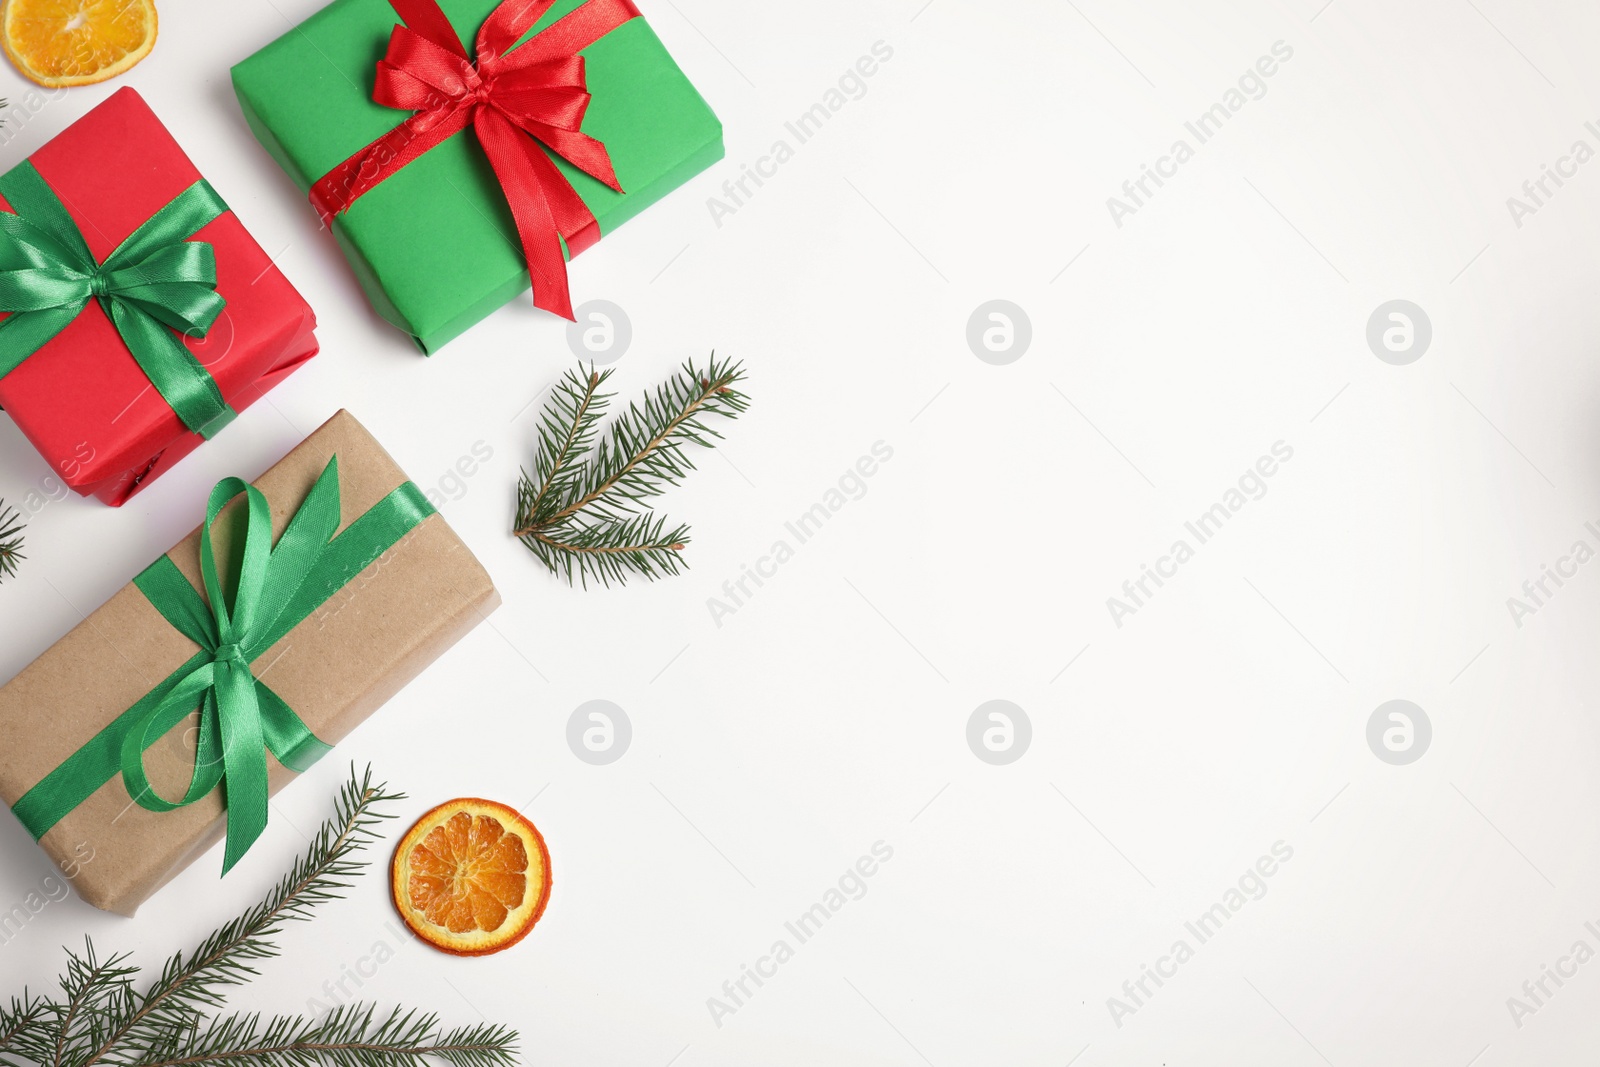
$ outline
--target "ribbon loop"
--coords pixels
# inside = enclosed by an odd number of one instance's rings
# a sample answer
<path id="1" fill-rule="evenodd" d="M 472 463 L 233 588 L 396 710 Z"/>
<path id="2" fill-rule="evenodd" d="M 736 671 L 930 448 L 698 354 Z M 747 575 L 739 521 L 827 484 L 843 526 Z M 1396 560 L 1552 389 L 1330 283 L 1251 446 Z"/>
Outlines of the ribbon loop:
<path id="1" fill-rule="evenodd" d="M 171 328 L 190 336 L 205 336 L 223 309 L 226 301 L 215 291 L 216 269 L 214 250 L 208 244 L 186 242 L 160 249 L 140 262 L 115 269 L 102 268 L 93 276 L 97 296 L 112 296 L 139 309 Z"/>
<path id="2" fill-rule="evenodd" d="M 199 180 L 156 212 L 101 263 L 96 261 L 75 221 L 28 160 L 0 177 L 0 191 L 13 210 L 0 213 L 0 265 L 16 267 L 0 273 L 0 312 L 10 313 L 0 324 L 4 353 L 0 358 L 0 378 L 8 374 L 67 327 L 92 300 L 98 301 L 144 373 L 189 430 L 207 435 L 234 415 L 209 373 L 171 331 L 203 338 L 225 306 L 216 290 L 215 252 L 208 243 L 189 240 L 195 232 L 229 209 L 207 182 Z"/>
<path id="3" fill-rule="evenodd" d="M 503 0 L 480 26 L 471 58 L 435 0 L 389 0 L 405 24 L 394 27 L 385 57 L 378 64 L 372 99 L 382 105 L 415 112 L 404 124 L 355 153 L 313 185 L 309 197 L 325 223 L 348 208 L 361 196 L 447 138 L 470 124 L 481 144 L 510 207 L 532 283 L 536 306 L 573 318 L 563 251 L 575 254 L 598 237 L 598 221 L 551 158 L 552 153 L 617 192 L 622 191 L 607 149 L 599 140 L 578 132 L 590 98 L 581 50 L 639 13 L 630 0 L 589 0 L 524 43 L 516 44 L 549 9 L 554 0 Z"/>
<path id="4" fill-rule="evenodd" d="M 93 293 L 93 279 L 70 269 L 43 267 L 32 267 L 0 273 L 0 303 L 16 313 L 38 312 L 78 304 L 84 304 Z"/>
<path id="5" fill-rule="evenodd" d="M 392 32 L 386 56 L 378 64 L 373 97 L 380 105 L 404 110 L 423 111 L 439 108 L 468 94 L 481 83 L 476 71 L 467 60 L 409 28 L 397 25 Z"/>

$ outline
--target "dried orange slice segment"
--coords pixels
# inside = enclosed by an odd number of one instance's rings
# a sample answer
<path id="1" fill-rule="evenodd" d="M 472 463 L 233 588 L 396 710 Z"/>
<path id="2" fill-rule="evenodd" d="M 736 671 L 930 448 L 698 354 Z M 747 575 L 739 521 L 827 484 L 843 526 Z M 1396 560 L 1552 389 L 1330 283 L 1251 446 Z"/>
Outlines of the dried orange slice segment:
<path id="1" fill-rule="evenodd" d="M 475 798 L 458 798 L 437 806 L 416 822 L 397 846 L 392 867 L 392 895 L 402 919 L 416 935 L 445 952 L 460 955 L 484 955 L 508 948 L 522 939 L 544 913 L 551 887 L 549 855 L 541 834 L 523 815 L 501 803 Z"/>
<path id="2" fill-rule="evenodd" d="M 32 81 L 48 87 L 94 84 L 125 72 L 150 53 L 157 39 L 158 17 L 152 0 L 6 0 L 0 27 L 0 44 L 21 73 Z"/>

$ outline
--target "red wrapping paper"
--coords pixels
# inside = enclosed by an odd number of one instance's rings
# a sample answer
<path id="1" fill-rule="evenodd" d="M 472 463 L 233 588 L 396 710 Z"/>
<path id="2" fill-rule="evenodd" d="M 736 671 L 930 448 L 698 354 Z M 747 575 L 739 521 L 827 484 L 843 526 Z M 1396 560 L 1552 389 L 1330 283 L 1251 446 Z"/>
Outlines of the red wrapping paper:
<path id="1" fill-rule="evenodd" d="M 199 445 L 204 438 L 189 431 L 153 387 L 97 302 L 91 302 L 69 326 L 0 382 L 0 405 L 59 477 L 75 491 L 117 507 Z M 124 87 L 32 154 L 31 161 L 68 210 L 97 260 L 104 260 L 130 233 L 202 176 L 138 93 Z M 227 305 L 205 338 L 186 338 L 188 348 L 207 368 L 231 407 L 240 412 L 317 352 L 314 313 L 230 210 L 197 231 L 194 237 L 215 247 L 219 291 Z"/>

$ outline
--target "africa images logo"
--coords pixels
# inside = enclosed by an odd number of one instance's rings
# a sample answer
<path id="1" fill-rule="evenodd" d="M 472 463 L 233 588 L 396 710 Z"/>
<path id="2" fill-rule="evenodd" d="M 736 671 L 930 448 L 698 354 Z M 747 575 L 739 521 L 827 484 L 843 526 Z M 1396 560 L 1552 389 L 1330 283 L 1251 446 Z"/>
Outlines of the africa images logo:
<path id="1" fill-rule="evenodd" d="M 1111 219 L 1118 229 L 1122 229 L 1126 219 L 1145 207 L 1167 180 L 1177 177 L 1180 167 L 1195 158 L 1197 147 L 1205 144 L 1221 132 L 1226 123 L 1251 101 L 1260 101 L 1268 92 L 1267 80 L 1295 55 L 1293 48 L 1281 39 L 1272 44 L 1269 54 L 1260 56 L 1218 100 L 1192 120 L 1184 123 L 1184 129 L 1194 141 L 1181 137 L 1176 139 L 1166 153 L 1156 158 L 1154 165 L 1141 164 L 1141 174 L 1123 182 L 1121 195 L 1108 197 L 1106 204 Z"/>
<path id="2" fill-rule="evenodd" d="M 1142 962 L 1138 976 L 1124 981 L 1119 995 L 1107 997 L 1107 1009 L 1117 1029 L 1121 1029 L 1126 1019 L 1138 1013 L 1168 981 L 1177 977 L 1181 967 L 1195 957 L 1197 949 L 1209 942 L 1250 902 L 1262 900 L 1269 890 L 1268 882 L 1294 856 L 1294 849 L 1282 839 L 1270 845 L 1269 854 L 1261 854 L 1217 900 L 1195 918 L 1184 923 L 1185 936 L 1176 937 L 1166 953 L 1156 958 L 1153 966 Z"/>
<path id="3" fill-rule="evenodd" d="M 727 1018 L 736 1014 L 763 988 L 767 981 L 777 977 L 782 966 L 795 957 L 797 949 L 812 940 L 832 918 L 853 902 L 862 900 L 869 892 L 869 882 L 895 855 L 894 848 L 881 838 L 870 846 L 869 854 L 861 854 L 823 893 L 819 899 L 793 919 L 783 924 L 784 935 L 776 938 L 765 953 L 757 957 L 753 966 L 741 962 L 737 976 L 724 982 L 718 995 L 708 996 L 706 1004 L 712 1021 L 719 1030 Z"/>
<path id="4" fill-rule="evenodd" d="M 723 181 L 721 198 L 714 195 L 707 198 L 706 207 L 717 228 L 749 202 L 766 181 L 776 177 L 780 168 L 794 158 L 797 150 L 817 135 L 828 122 L 851 102 L 861 100 L 868 92 L 868 82 L 894 55 L 894 48 L 881 39 L 871 45 L 869 53 L 862 55 L 836 79 L 835 84 L 827 89 L 819 100 L 792 120 L 784 122 L 785 136 L 777 137 L 767 151 L 752 162 L 741 164 L 739 176 Z"/>
<path id="5" fill-rule="evenodd" d="M 1258 501 L 1268 494 L 1268 482 L 1294 455 L 1294 447 L 1279 439 L 1270 447 L 1270 454 L 1263 454 L 1222 495 L 1220 499 L 1183 526 L 1189 537 L 1179 537 L 1173 541 L 1166 553 L 1156 558 L 1154 566 L 1142 562 L 1140 574 L 1123 582 L 1120 596 L 1107 597 L 1106 605 L 1112 621 L 1119 630 L 1123 627 L 1127 618 L 1138 613 L 1170 579 L 1177 577 L 1180 567 L 1194 558 L 1198 548 L 1209 542 L 1251 501 Z"/>

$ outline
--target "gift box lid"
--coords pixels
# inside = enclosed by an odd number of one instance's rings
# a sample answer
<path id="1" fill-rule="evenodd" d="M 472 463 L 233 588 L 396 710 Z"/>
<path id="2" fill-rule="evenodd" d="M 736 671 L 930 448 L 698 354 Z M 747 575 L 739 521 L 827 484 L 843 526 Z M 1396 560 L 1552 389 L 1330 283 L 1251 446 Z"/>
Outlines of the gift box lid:
<path id="1" fill-rule="evenodd" d="M 92 301 L 67 327 L 0 381 L 0 404 L 66 483 L 81 492 L 130 470 L 150 468 L 167 448 L 190 432 L 153 386 L 97 301 Z M 66 208 L 98 262 L 103 260 L 130 234 L 202 176 L 139 94 L 123 87 L 31 155 L 30 162 Z M 225 400 L 234 400 L 293 353 L 303 356 L 313 317 L 309 307 L 230 210 L 203 226 L 191 239 L 211 243 L 216 257 L 217 291 L 227 303 L 205 338 L 185 337 L 184 343 L 216 381 Z M 1 197 L 0 209 L 12 210 Z"/>
<path id="2" fill-rule="evenodd" d="M 514 222 L 484 152 L 470 130 L 456 134 L 381 183 L 336 220 L 332 228 L 376 309 L 430 353 L 531 286 Z M 409 113 L 380 105 L 372 99 L 375 67 L 399 18 L 387 0 L 337 0 L 232 69 L 240 105 L 258 138 L 303 192 L 349 156 L 399 125 Z M 643 18 L 632 18 L 583 50 L 591 100 L 581 130 L 605 144 L 624 192 L 619 194 L 558 158 L 555 162 L 595 216 L 604 235 L 722 157 L 722 125 Z M 464 42 L 471 42 L 497 0 L 440 0 L 440 6 Z M 580 6 L 583 0 L 556 0 L 529 35 Z"/>

